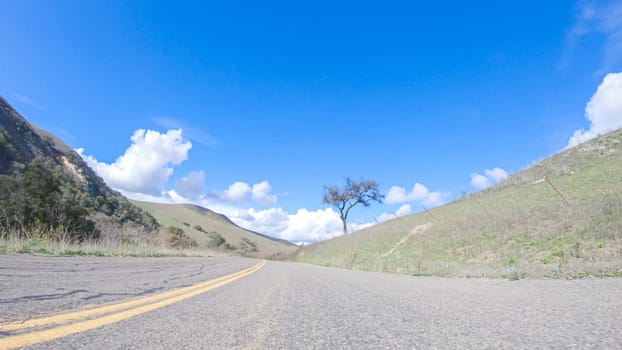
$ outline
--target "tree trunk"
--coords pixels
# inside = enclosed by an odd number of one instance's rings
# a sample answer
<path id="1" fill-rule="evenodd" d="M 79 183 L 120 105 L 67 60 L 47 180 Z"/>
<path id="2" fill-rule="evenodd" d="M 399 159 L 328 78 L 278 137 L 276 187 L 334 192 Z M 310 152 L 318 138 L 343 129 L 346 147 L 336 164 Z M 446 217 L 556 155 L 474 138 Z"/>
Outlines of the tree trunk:
<path id="1" fill-rule="evenodd" d="M 343 225 L 343 233 L 345 234 L 349 233 L 347 231 L 347 228 L 346 219 L 342 217 L 341 218 Z"/>

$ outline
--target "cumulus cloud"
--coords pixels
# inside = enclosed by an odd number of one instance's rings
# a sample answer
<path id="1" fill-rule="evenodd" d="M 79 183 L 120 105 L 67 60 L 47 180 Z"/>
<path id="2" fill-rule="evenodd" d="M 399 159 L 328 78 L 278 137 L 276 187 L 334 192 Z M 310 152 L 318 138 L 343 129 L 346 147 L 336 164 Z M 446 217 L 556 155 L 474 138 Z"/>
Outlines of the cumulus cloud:
<path id="1" fill-rule="evenodd" d="M 330 208 L 314 210 L 313 212 L 303 208 L 298 210 L 295 214 L 289 216 L 289 220 L 287 228 L 280 234 L 282 238 L 289 240 L 298 240 L 296 241 L 307 240 L 316 241 L 331 238 L 342 234 L 342 223 L 337 212 Z"/>
<path id="2" fill-rule="evenodd" d="M 342 222 L 338 213 L 332 208 L 309 210 L 305 208 L 298 209 L 294 214 L 288 213 L 281 208 L 272 208 L 264 210 L 257 210 L 252 208 L 245 210 L 238 210 L 231 215 L 231 219 L 237 224 L 248 229 L 259 232 L 290 241 L 297 242 L 316 242 L 336 237 L 343 234 Z M 373 221 L 368 223 L 348 223 L 349 232 L 356 231 L 373 225 Z"/>
<path id="3" fill-rule="evenodd" d="M 177 180 L 175 184 L 175 193 L 185 198 L 193 200 L 200 198 L 203 193 L 204 189 L 205 173 L 202 171 L 191 171 L 188 175 Z"/>
<path id="4" fill-rule="evenodd" d="M 237 203 L 253 201 L 271 205 L 277 204 L 277 195 L 271 194 L 272 188 L 268 181 L 264 180 L 251 186 L 247 183 L 242 181 L 237 181 L 230 185 L 226 191 L 213 193 L 210 196 L 218 198 L 223 201 L 231 203 Z"/>
<path id="5" fill-rule="evenodd" d="M 397 186 L 392 186 L 386 196 L 385 201 L 388 204 L 397 204 L 415 201 L 421 202 L 423 205 L 430 206 L 438 206 L 444 204 L 449 194 L 440 191 L 432 192 L 425 186 L 419 183 L 415 183 L 415 184 L 409 193 L 405 188 Z"/>
<path id="6" fill-rule="evenodd" d="M 492 169 L 487 169 L 484 171 L 487 177 L 493 181 L 495 183 L 497 183 L 505 179 L 509 176 L 508 172 L 501 168 L 497 167 L 496 167 Z"/>
<path id="7" fill-rule="evenodd" d="M 253 199 L 261 202 L 267 204 L 274 204 L 278 201 L 276 195 L 270 194 L 272 190 L 271 186 L 270 186 L 269 182 L 265 180 L 261 182 L 253 185 L 251 191 Z"/>
<path id="8" fill-rule="evenodd" d="M 241 226 L 255 231 L 260 232 L 291 241 L 310 242 L 323 240 L 335 237 L 342 234 L 342 224 L 338 213 L 331 208 L 321 209 L 316 210 L 298 209 L 295 214 L 289 214 L 281 208 L 272 208 L 264 210 L 256 210 L 252 208 L 237 212 L 232 215 L 232 220 Z"/>
<path id="9" fill-rule="evenodd" d="M 471 186 L 479 190 L 482 189 L 489 187 L 492 184 L 490 180 L 485 176 L 481 174 L 477 173 L 473 173 L 472 175 L 471 173 Z"/>
<path id="10" fill-rule="evenodd" d="M 404 216 L 410 214 L 411 210 L 411 206 L 409 204 L 405 204 L 401 206 L 400 207 L 395 213 L 398 216 Z"/>
<path id="11" fill-rule="evenodd" d="M 184 142 L 181 129 L 170 130 L 163 134 L 152 130 L 138 129 L 131 137 L 131 146 L 112 164 L 97 161 L 93 156 L 85 155 L 83 149 L 76 150 L 87 163 L 92 168 L 111 186 L 126 193 L 137 193 L 156 196 L 161 194 L 173 171 L 172 165 L 179 165 L 188 158 L 188 151 L 193 147 L 190 141 Z"/>
<path id="12" fill-rule="evenodd" d="M 396 215 L 393 213 L 383 213 L 376 218 L 377 222 L 381 223 L 396 218 Z"/>
<path id="13" fill-rule="evenodd" d="M 567 148 L 573 147 L 579 144 L 587 141 L 599 135 L 618 128 L 622 127 L 622 72 L 607 74 L 588 103 L 585 110 L 585 116 L 591 124 L 587 130 L 581 129 L 574 132 L 568 143 Z"/>
<path id="14" fill-rule="evenodd" d="M 228 187 L 228 189 L 222 192 L 219 199 L 226 201 L 231 202 L 240 202 L 246 198 L 247 194 L 251 192 L 251 188 L 246 182 L 236 181 Z"/>
<path id="15" fill-rule="evenodd" d="M 479 190 L 486 188 L 499 182 L 507 178 L 509 175 L 505 170 L 501 168 L 496 167 L 492 169 L 488 169 L 484 170 L 484 175 L 479 173 L 475 173 L 471 174 L 471 186 Z"/>
<path id="16" fill-rule="evenodd" d="M 280 233 L 287 228 L 289 221 L 289 215 L 281 208 L 272 208 L 264 210 L 256 210 L 253 208 L 248 208 L 250 209 L 236 211 L 232 216 L 232 220 L 241 226 L 255 231 L 276 236 L 280 236 Z"/>
<path id="17" fill-rule="evenodd" d="M 383 213 L 376 217 L 376 222 L 380 223 L 393 219 L 410 214 L 412 209 L 410 204 L 404 204 L 398 208 L 395 212 Z"/>

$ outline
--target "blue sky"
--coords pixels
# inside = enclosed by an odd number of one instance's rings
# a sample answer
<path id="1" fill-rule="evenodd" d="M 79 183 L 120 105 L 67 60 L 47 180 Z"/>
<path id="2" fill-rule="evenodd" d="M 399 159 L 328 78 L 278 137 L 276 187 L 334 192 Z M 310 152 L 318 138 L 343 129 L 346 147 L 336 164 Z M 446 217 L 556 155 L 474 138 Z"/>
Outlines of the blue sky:
<path id="1" fill-rule="evenodd" d="M 622 71 L 622 5 L 620 1 L 526 1 L 419 2 L 276 2 L 4 1 L 0 15 L 0 92 L 30 121 L 60 136 L 72 147 L 80 149 L 107 181 L 130 197 L 166 201 L 193 201 L 228 214 L 242 225 L 293 240 L 321 240 L 338 233 L 334 213 L 321 203 L 323 184 L 342 184 L 344 176 L 377 179 L 386 195 L 395 186 L 389 203 L 354 210 L 351 229 L 359 228 L 390 212 L 418 212 L 422 203 L 433 206 L 492 183 L 566 147 L 575 130 L 595 127 L 586 117 L 586 106 L 607 74 Z M 125 160 L 114 163 L 125 152 Z"/>

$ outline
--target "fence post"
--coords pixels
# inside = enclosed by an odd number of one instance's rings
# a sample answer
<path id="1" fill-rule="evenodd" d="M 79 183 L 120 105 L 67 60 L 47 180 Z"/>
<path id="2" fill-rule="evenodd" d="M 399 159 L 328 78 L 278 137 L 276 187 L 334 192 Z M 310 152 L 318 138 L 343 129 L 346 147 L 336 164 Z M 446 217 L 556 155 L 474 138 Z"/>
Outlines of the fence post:
<path id="1" fill-rule="evenodd" d="M 478 199 L 476 196 L 473 196 L 473 197 L 477 204 L 481 207 L 488 217 L 488 218 L 492 220 L 492 216 L 491 215 L 488 211 Z"/>
<path id="2" fill-rule="evenodd" d="M 427 214 L 433 218 L 436 222 L 440 223 L 440 221 L 426 208 L 423 204 L 422 206 L 423 208 Z"/>
<path id="3" fill-rule="evenodd" d="M 569 205 L 569 203 L 565 196 L 562 194 L 550 180 L 547 176 L 544 176 L 544 180 L 550 185 L 559 196 L 564 203 L 565 205 Z"/>

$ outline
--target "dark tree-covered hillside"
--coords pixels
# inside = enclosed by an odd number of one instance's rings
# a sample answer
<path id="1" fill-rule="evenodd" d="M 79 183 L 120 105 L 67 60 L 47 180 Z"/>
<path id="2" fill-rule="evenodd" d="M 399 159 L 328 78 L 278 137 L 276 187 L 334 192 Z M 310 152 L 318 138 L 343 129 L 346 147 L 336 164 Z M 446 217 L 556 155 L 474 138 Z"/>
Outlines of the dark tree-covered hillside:
<path id="1" fill-rule="evenodd" d="M 97 238 L 99 234 L 94 221 L 96 217 L 103 215 L 119 225 L 134 225 L 148 231 L 156 230 L 159 226 L 156 220 L 150 215 L 131 203 L 119 193 L 109 188 L 104 182 L 83 160 L 78 154 L 53 135 L 32 125 L 0 97 L 0 235 L 5 235 L 9 232 L 18 232 L 25 235 L 30 232 L 64 232 L 71 240 L 79 240 Z"/>

